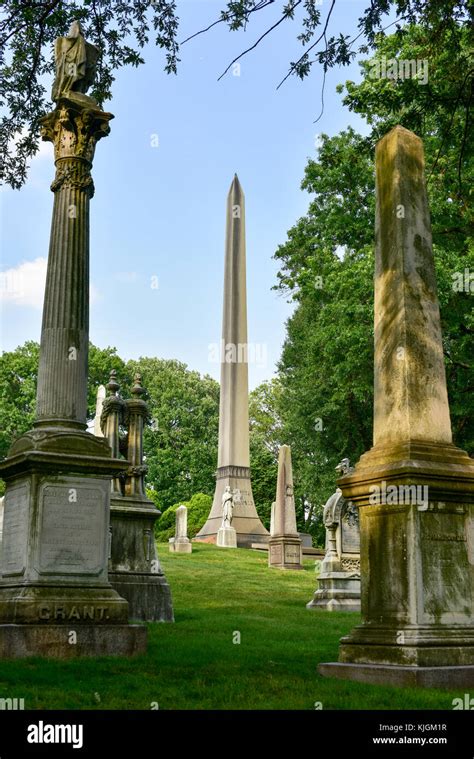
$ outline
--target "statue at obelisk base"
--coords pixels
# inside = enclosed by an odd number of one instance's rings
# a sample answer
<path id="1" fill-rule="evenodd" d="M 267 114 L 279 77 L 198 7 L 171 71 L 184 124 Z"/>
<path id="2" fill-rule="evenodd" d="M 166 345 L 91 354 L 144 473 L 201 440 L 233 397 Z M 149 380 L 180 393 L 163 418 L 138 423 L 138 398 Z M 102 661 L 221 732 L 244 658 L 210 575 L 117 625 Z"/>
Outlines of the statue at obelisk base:
<path id="1" fill-rule="evenodd" d="M 291 455 L 291 448 L 286 445 L 280 446 L 279 455 L 276 498 L 274 507 L 271 536 L 269 543 L 268 563 L 269 567 L 294 570 L 303 569 L 302 558 L 302 542 L 297 530 Z"/>
<path id="2" fill-rule="evenodd" d="M 5 511 L 0 572 L 0 658 L 39 655 L 61 658 L 110 654 L 129 655 L 146 650 L 146 627 L 128 624 L 128 603 L 111 586 L 107 573 L 109 530 L 110 479 L 123 469 L 123 462 L 113 457 L 108 443 L 86 432 L 89 328 L 89 201 L 93 194 L 91 168 L 97 141 L 107 135 L 112 114 L 102 111 L 93 100 L 83 93 L 93 74 L 95 58 L 82 36 L 78 22 L 72 28 L 78 66 L 74 82 L 57 77 L 54 98 L 57 102 L 55 110 L 40 119 L 42 137 L 54 144 L 56 173 L 52 186 L 54 202 L 43 312 L 38 376 L 36 418 L 32 429 L 13 442 L 6 459 L 0 463 L 0 474 L 6 480 Z M 75 53 L 68 59 L 72 67 Z"/>
<path id="3" fill-rule="evenodd" d="M 194 540 L 215 543 L 222 520 L 222 499 L 225 492 L 232 492 L 239 507 L 233 521 L 239 547 L 248 547 L 257 542 L 268 542 L 269 534 L 261 522 L 254 504 L 251 482 L 249 442 L 247 310 L 246 282 L 245 213 L 245 198 L 236 174 L 227 197 L 226 243 L 223 308 L 218 460 L 215 495 L 208 519 Z"/>
<path id="4" fill-rule="evenodd" d="M 218 531 L 216 544 L 220 547 L 237 548 L 237 534 L 235 529 L 232 525 L 234 506 L 234 499 L 235 495 L 231 490 L 230 486 L 227 485 L 222 496 L 222 524 Z"/>
<path id="5" fill-rule="evenodd" d="M 341 640 L 338 663 L 319 665 L 320 674 L 373 683 L 455 688 L 474 686 L 474 460 L 453 445 L 447 394 L 442 341 L 424 169 L 423 144 L 417 136 L 402 127 L 394 127 L 376 146 L 376 167 L 375 358 L 374 365 L 374 446 L 362 456 L 354 470 L 337 481 L 344 497 L 359 507 L 360 529 L 362 624 Z"/>
<path id="6" fill-rule="evenodd" d="M 111 541 L 109 560 L 109 580 L 118 593 L 128 601 L 130 618 L 135 620 L 169 622 L 174 621 L 171 591 L 158 557 L 154 535 L 154 525 L 160 514 L 154 503 L 146 497 L 144 479 L 147 469 L 143 456 L 143 428 L 149 412 L 147 404 L 141 397 L 145 391 L 141 384 L 141 374 L 135 374 L 131 400 L 123 400 L 120 396 L 116 373 L 113 369 L 107 388 L 109 394 L 104 401 L 101 418 L 101 429 L 111 448 L 114 456 L 125 455 L 124 474 L 112 480 L 111 489 L 110 521 Z M 127 430 L 126 437 L 121 440 L 120 435 L 121 427 Z"/>
<path id="7" fill-rule="evenodd" d="M 328 499 L 323 512 L 323 519 L 326 529 L 326 551 L 318 578 L 318 587 L 311 602 L 305 606 L 309 609 L 321 609 L 329 611 L 351 611 L 360 612 L 360 539 L 358 510 L 353 503 L 344 499 L 341 489 L 337 488 L 335 493 Z M 347 458 L 339 463 L 335 470 L 341 475 L 353 471 Z"/>
<path id="8" fill-rule="evenodd" d="M 169 539 L 169 548 L 170 552 L 179 553 L 192 553 L 192 544 L 187 535 L 187 507 L 181 504 L 176 511 L 175 536 Z"/>

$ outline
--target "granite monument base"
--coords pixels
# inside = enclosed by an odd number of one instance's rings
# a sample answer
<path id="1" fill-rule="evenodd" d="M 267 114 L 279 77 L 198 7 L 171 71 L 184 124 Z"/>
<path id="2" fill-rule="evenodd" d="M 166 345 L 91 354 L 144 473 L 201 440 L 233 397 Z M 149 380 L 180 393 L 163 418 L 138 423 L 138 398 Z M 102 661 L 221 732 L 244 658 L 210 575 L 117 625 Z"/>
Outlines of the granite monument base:
<path id="1" fill-rule="evenodd" d="M 218 547 L 237 548 L 237 535 L 235 529 L 232 527 L 220 527 L 217 534 L 217 539 L 216 543 Z"/>
<path id="2" fill-rule="evenodd" d="M 189 538 L 169 538 L 169 551 L 175 553 L 185 553 L 189 554 L 192 553 L 192 544 Z"/>
<path id="3" fill-rule="evenodd" d="M 344 663 L 338 662 L 336 663 L 321 663 L 318 667 L 318 673 L 325 677 L 347 680 L 376 685 L 389 685 L 395 687 L 418 687 L 448 689 L 467 688 L 474 687 L 474 666 L 443 666 L 423 667 Z"/>
<path id="4" fill-rule="evenodd" d="M 115 497 L 111 498 L 111 548 L 108 569 L 109 580 L 113 587 L 129 603 L 129 616 L 131 620 L 155 622 L 174 622 L 171 591 L 157 554 L 154 536 L 154 523 L 160 514 L 152 502 L 143 497 Z"/>
<path id="5" fill-rule="evenodd" d="M 1 650 L 7 651 L 9 656 L 43 655 L 47 646 L 43 641 L 52 642 L 48 655 L 55 656 L 54 633 L 48 634 L 47 629 L 64 631 L 60 635 L 84 640 L 78 649 L 94 656 L 102 653 L 124 655 L 127 650 L 143 650 L 147 629 L 128 625 L 128 603 L 112 588 L 107 575 L 107 556 L 109 537 L 110 478 L 123 468 L 123 462 L 112 458 L 108 443 L 80 430 L 43 428 L 30 431 L 15 441 L 0 469 L 6 481 L 4 526 L 0 572 L 0 608 Z M 77 656 L 77 643 L 71 642 L 67 654 L 58 646 L 59 656 Z"/>
<path id="6" fill-rule="evenodd" d="M 163 574 L 153 576 L 148 573 L 128 572 L 109 572 L 109 578 L 114 588 L 129 603 L 129 619 L 133 621 L 166 622 L 174 622 L 174 616 L 171 592 L 167 579 Z"/>
<path id="7" fill-rule="evenodd" d="M 321 573 L 318 578 L 318 588 L 314 594 L 313 599 L 306 606 L 307 609 L 321 609 L 329 611 L 351 611 L 360 613 L 361 609 L 360 596 L 360 576 L 355 575 L 350 576 L 345 572 L 332 572 L 327 574 Z"/>
<path id="8" fill-rule="evenodd" d="M 250 477 L 250 469 L 246 467 L 229 466 L 219 468 L 216 481 L 216 488 L 212 507 L 207 521 L 194 539 L 198 542 L 216 543 L 218 531 L 222 523 L 222 496 L 227 485 L 237 494 L 234 500 L 234 505 L 232 525 L 237 532 L 237 546 L 250 548 L 252 543 L 263 542 L 268 542 L 270 535 L 261 522 L 256 510 L 253 498 Z"/>
<path id="9" fill-rule="evenodd" d="M 268 566 L 274 568 L 289 570 L 299 570 L 303 569 L 302 560 L 302 546 L 301 539 L 297 537 L 292 538 L 287 536 L 281 537 L 270 537 L 269 543 Z"/>
<path id="10" fill-rule="evenodd" d="M 69 659 L 81 657 L 114 656 L 132 656 L 146 653 L 147 643 L 147 630 L 145 626 L 135 625 L 75 625 L 71 623 L 67 625 L 0 625 L 0 659 L 19 658 L 38 656 L 57 659 Z"/>

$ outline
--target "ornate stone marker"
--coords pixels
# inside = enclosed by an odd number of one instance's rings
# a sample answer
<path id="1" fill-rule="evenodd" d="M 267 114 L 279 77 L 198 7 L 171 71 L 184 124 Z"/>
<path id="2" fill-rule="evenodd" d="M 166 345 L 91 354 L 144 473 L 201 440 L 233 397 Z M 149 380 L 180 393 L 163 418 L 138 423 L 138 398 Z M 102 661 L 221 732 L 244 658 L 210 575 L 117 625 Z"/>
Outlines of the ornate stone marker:
<path id="1" fill-rule="evenodd" d="M 181 504 L 176 511 L 176 517 L 175 536 L 169 540 L 169 548 L 170 552 L 187 553 L 192 553 L 192 544 L 187 535 L 187 507 Z"/>
<path id="2" fill-rule="evenodd" d="M 234 495 L 234 502 L 240 506 L 232 522 L 237 536 L 237 546 L 249 546 L 254 542 L 268 542 L 268 533 L 259 519 L 253 500 L 250 471 L 248 404 L 248 363 L 245 230 L 245 198 L 236 174 L 227 197 L 227 216 L 222 341 L 219 434 L 218 463 L 214 500 L 208 519 L 195 539 L 215 543 L 222 519 L 222 498 L 227 486 Z"/>
<path id="3" fill-rule="evenodd" d="M 269 544 L 269 551 L 268 562 L 269 566 L 281 569 L 303 569 L 302 560 L 302 542 L 297 531 L 291 456 L 291 448 L 284 444 L 279 451 L 278 473 L 276 499 L 273 511 L 272 529 Z"/>
<path id="4" fill-rule="evenodd" d="M 54 203 L 43 313 L 37 395 L 37 414 L 33 429 L 15 441 L 0 468 L 1 475 L 6 480 L 5 509 L 0 588 L 0 658 L 39 655 L 63 657 L 110 654 L 130 654 L 146 650 L 146 628 L 128 625 L 128 603 L 111 587 L 107 574 L 110 479 L 122 469 L 124 463 L 113 458 L 108 443 L 86 432 L 88 347 L 89 331 L 89 201 L 93 194 L 91 167 L 97 141 L 107 135 L 112 114 L 102 111 L 93 99 L 84 94 L 91 80 L 98 51 L 84 41 L 79 24 L 75 21 L 67 38 L 56 41 L 57 69 L 53 97 L 57 102 L 55 110 L 41 119 L 42 137 L 54 143 L 56 175 L 52 185 Z"/>
<path id="5" fill-rule="evenodd" d="M 360 612 L 360 548 L 359 517 L 357 507 L 351 502 L 344 499 L 341 489 L 337 488 L 335 493 L 329 498 L 324 508 L 323 519 L 326 529 L 326 553 L 321 565 L 321 569 L 318 579 L 318 587 L 311 602 L 307 604 L 307 609 L 322 609 L 330 611 L 353 611 Z M 348 459 L 344 459 L 335 469 L 342 475 L 354 470 L 350 468 Z"/>
<path id="6" fill-rule="evenodd" d="M 101 421 L 102 430 L 115 456 L 125 455 L 124 474 L 112 481 L 110 514 L 111 542 L 109 561 L 109 578 L 112 585 L 129 603 L 129 614 L 132 620 L 174 622 L 171 592 L 158 557 L 154 535 L 154 524 L 160 514 L 154 503 L 145 496 L 144 477 L 148 469 L 143 459 L 143 427 L 148 414 L 147 404 L 141 397 L 144 392 L 139 374 L 135 374 L 131 400 L 124 400 L 120 397 L 116 373 L 112 370 L 107 389 L 110 395 L 104 400 Z M 120 441 L 120 427 L 127 428 L 126 440 Z"/>
<path id="7" fill-rule="evenodd" d="M 359 507 L 361 540 L 362 624 L 341 640 L 339 663 L 319 665 L 321 674 L 383 684 L 465 687 L 474 686 L 474 461 L 452 443 L 427 196 L 425 184 L 422 140 L 402 127 L 396 127 L 376 145 L 377 210 L 376 227 L 375 305 L 374 447 L 362 456 L 354 471 L 338 480 L 344 497 Z"/>

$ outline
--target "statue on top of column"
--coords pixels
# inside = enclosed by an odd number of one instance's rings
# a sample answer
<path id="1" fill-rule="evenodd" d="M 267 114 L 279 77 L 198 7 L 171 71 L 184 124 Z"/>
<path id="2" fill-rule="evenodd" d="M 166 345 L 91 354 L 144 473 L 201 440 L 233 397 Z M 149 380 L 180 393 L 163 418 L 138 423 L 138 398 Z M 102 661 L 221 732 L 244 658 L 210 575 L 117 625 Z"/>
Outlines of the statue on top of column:
<path id="1" fill-rule="evenodd" d="M 55 44 L 56 74 L 52 90 L 52 99 L 57 102 L 62 96 L 97 106 L 96 100 L 84 94 L 93 83 L 96 70 L 96 64 L 100 54 L 99 48 L 85 40 L 80 22 L 76 20 L 72 23 L 67 36 L 57 38 Z"/>

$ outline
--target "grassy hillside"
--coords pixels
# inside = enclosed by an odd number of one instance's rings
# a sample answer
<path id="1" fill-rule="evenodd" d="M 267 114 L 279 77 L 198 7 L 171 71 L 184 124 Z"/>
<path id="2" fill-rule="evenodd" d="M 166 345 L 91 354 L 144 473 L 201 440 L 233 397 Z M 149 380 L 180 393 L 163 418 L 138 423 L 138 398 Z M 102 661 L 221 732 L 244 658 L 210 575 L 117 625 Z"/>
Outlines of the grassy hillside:
<path id="1" fill-rule="evenodd" d="M 462 693 L 408 689 L 403 690 L 325 679 L 316 674 L 317 662 L 337 660 L 338 639 L 350 630 L 359 619 L 356 614 L 307 611 L 304 604 L 311 599 L 315 587 L 314 560 L 305 560 L 305 571 L 287 572 L 268 569 L 266 555 L 243 549 L 220 549 L 204 544 L 193 544 L 193 555 L 170 554 L 166 545 L 159 545 L 160 557 L 172 588 L 176 620 L 175 624 L 149 624 L 149 649 L 147 655 L 130 660 L 108 658 L 59 662 L 36 659 L 0 662 L 0 698 L 24 698 L 26 709 L 150 709 L 155 702 L 162 709 L 313 709 L 319 701 L 323 709 L 452 709 L 452 698 Z M 241 644 L 234 644 L 236 631 L 240 633 Z"/>

